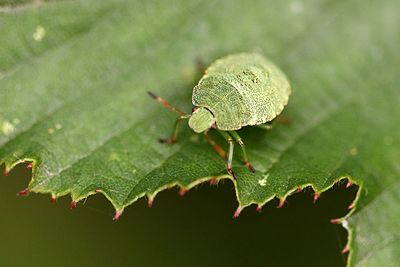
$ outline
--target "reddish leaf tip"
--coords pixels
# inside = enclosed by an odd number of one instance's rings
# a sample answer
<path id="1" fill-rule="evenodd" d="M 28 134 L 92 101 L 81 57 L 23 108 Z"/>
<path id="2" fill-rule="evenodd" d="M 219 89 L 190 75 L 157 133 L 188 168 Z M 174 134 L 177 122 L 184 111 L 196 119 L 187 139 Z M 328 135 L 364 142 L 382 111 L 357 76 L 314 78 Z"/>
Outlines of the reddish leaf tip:
<path id="1" fill-rule="evenodd" d="M 262 207 L 263 206 L 259 205 L 256 207 L 256 211 L 260 213 L 262 212 Z"/>
<path id="2" fill-rule="evenodd" d="M 344 254 L 348 253 L 350 249 L 349 246 L 346 245 L 342 250 L 341 253 Z"/>
<path id="3" fill-rule="evenodd" d="M 96 194 L 97 193 L 101 192 L 101 189 L 95 189 Z"/>
<path id="4" fill-rule="evenodd" d="M 154 198 L 150 197 L 149 196 L 147 203 L 148 208 L 151 208 L 153 204 L 154 200 Z"/>
<path id="5" fill-rule="evenodd" d="M 349 210 L 354 208 L 355 207 L 355 203 L 353 203 L 355 202 L 351 203 L 348 207 Z"/>
<path id="6" fill-rule="evenodd" d="M 180 188 L 179 193 L 180 196 L 182 197 L 186 194 L 188 190 L 184 188 Z"/>
<path id="7" fill-rule="evenodd" d="M 113 220 L 115 221 L 119 220 L 122 214 L 122 211 L 116 211 L 115 216 L 114 214 Z"/>
<path id="8" fill-rule="evenodd" d="M 243 208 L 242 207 L 238 207 L 233 216 L 233 218 L 238 218 L 240 215 Z"/>
<path id="9" fill-rule="evenodd" d="M 210 180 L 209 183 L 211 186 L 217 185 L 218 181 L 216 178 L 214 178 Z"/>
<path id="10" fill-rule="evenodd" d="M 314 195 L 313 200 L 314 203 L 320 198 L 320 194 L 316 192 Z"/>
<path id="11" fill-rule="evenodd" d="M 282 198 L 282 200 L 281 198 L 277 207 L 278 208 L 282 208 L 284 206 L 285 202 L 285 198 Z"/>
<path id="12" fill-rule="evenodd" d="M 51 196 L 51 201 L 52 203 L 56 203 L 57 199 L 57 197 L 55 196 Z"/>
<path id="13" fill-rule="evenodd" d="M 28 169 L 32 169 L 33 167 L 32 163 L 28 163 L 30 164 L 27 164 L 26 168 Z"/>
<path id="14" fill-rule="evenodd" d="M 4 176 L 8 176 L 9 175 L 9 171 L 6 169 L 4 169 L 3 174 Z"/>
<path id="15" fill-rule="evenodd" d="M 304 190 L 300 187 L 298 187 L 296 191 L 298 193 L 302 192 Z"/>
<path id="16" fill-rule="evenodd" d="M 349 181 L 348 181 L 346 185 L 346 188 L 348 188 L 352 186 L 353 184 L 353 182 Z"/>
<path id="17" fill-rule="evenodd" d="M 340 218 L 334 218 L 336 219 L 332 219 L 331 218 L 330 223 L 335 224 L 340 224 L 341 222 Z"/>
<path id="18" fill-rule="evenodd" d="M 71 204 L 71 209 L 75 209 L 77 206 L 77 205 L 76 201 L 72 201 Z"/>
<path id="19" fill-rule="evenodd" d="M 18 195 L 21 196 L 27 196 L 29 193 L 29 189 L 27 188 L 25 189 L 24 189 L 18 192 Z"/>

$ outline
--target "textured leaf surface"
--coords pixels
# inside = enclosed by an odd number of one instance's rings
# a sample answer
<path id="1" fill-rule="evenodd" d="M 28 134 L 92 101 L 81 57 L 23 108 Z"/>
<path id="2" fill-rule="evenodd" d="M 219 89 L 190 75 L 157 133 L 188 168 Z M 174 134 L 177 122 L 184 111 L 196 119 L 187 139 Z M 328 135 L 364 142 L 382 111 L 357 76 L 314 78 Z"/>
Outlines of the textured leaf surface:
<path id="1" fill-rule="evenodd" d="M 328 188 L 341 177 L 350 177 L 361 187 L 356 204 L 355 213 L 343 223 L 351 232 L 349 264 L 363 266 L 390 266 L 400 261 L 399 222 L 400 189 L 399 185 L 400 135 L 398 100 L 400 96 L 398 70 L 400 63 L 398 45 L 400 39 L 399 1 L 255 1 L 250 4 L 246 1 L 197 1 L 152 2 L 148 1 L 68 1 L 2 9 L 0 15 L 0 161 L 6 163 L 6 172 L 20 162 L 34 161 L 33 176 L 28 189 L 33 192 L 50 193 L 55 197 L 70 194 L 75 202 L 100 191 L 108 198 L 119 212 L 145 194 L 151 199 L 162 189 L 176 184 L 189 188 L 212 177 L 227 178 L 223 161 L 203 139 L 184 127 L 178 143 L 172 146 L 159 144 L 156 138 L 170 134 L 175 116 L 148 98 L 146 90 L 154 91 L 189 112 L 191 89 L 198 76 L 195 63 L 198 58 L 208 63 L 229 53 L 245 51 L 261 51 L 284 71 L 292 82 L 293 93 L 284 112 L 291 124 L 277 126 L 272 130 L 244 129 L 241 134 L 247 145 L 250 158 L 258 171 L 254 176 L 240 164 L 240 150 L 236 154 L 235 170 L 239 178 L 236 185 L 239 209 L 254 203 L 261 205 L 276 196 L 283 199 L 298 187 L 312 185 L 318 194 Z"/>

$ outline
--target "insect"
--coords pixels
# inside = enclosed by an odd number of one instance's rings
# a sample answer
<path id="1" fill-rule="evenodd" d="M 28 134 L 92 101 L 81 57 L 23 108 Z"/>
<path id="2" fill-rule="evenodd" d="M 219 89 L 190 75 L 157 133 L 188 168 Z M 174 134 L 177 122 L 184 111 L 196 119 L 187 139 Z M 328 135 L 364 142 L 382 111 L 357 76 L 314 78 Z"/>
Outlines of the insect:
<path id="1" fill-rule="evenodd" d="M 177 142 L 178 124 L 184 120 L 188 120 L 189 127 L 197 133 L 204 133 L 207 140 L 226 161 L 226 171 L 236 179 L 232 166 L 234 146 L 234 141 L 241 147 L 243 154 L 243 163 L 250 171 L 255 172 L 254 168 L 250 163 L 246 151 L 244 142 L 236 131 L 246 126 L 264 125 L 281 113 L 288 101 L 291 91 L 289 82 L 284 73 L 277 67 L 260 54 L 246 53 L 229 55 L 217 60 L 206 69 L 203 76 L 193 90 L 192 97 L 193 108 L 192 114 L 188 114 L 172 106 L 165 100 L 151 92 L 148 92 L 155 100 L 179 115 L 172 134 L 169 138 L 159 140 L 162 142 L 171 144 Z M 207 133 L 211 129 L 215 129 L 222 135 L 229 145 L 228 154 L 210 138 Z"/>

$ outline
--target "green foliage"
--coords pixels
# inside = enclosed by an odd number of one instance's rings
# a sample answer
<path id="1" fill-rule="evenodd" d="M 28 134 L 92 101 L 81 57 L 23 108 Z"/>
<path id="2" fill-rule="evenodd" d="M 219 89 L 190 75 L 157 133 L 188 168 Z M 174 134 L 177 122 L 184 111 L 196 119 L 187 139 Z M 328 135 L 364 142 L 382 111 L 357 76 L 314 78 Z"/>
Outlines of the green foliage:
<path id="1" fill-rule="evenodd" d="M 208 63 L 226 54 L 244 51 L 260 51 L 282 68 L 291 81 L 293 92 L 284 113 L 290 120 L 290 124 L 276 124 L 271 132 L 253 128 L 241 130 L 251 161 L 258 171 L 252 175 L 239 161 L 240 151 L 236 151 L 235 171 L 239 179 L 235 182 L 240 209 L 253 203 L 261 205 L 275 197 L 283 199 L 298 188 L 310 185 L 320 194 L 342 177 L 349 177 L 361 187 L 355 207 L 355 213 L 343 223 L 351 232 L 349 264 L 364 266 L 390 266 L 400 261 L 399 226 L 399 188 L 400 135 L 398 100 L 400 96 L 398 70 L 400 63 L 398 45 L 400 41 L 398 1 L 309 1 L 236 1 L 201 2 L 197 1 L 154 2 L 150 1 L 79 1 L 50 3 L 2 10 L 0 21 L 0 162 L 4 162 L 8 170 L 20 162 L 34 161 L 33 177 L 28 187 L 31 192 L 51 193 L 55 197 L 70 194 L 75 202 L 99 191 L 107 197 L 118 211 L 145 195 L 153 199 L 156 193 L 175 184 L 188 188 L 215 177 L 226 178 L 224 163 L 203 138 L 184 127 L 178 143 L 172 146 L 158 143 L 157 138 L 170 135 L 175 115 L 161 107 L 148 97 L 146 90 L 154 91 L 189 112 L 191 90 L 197 77 L 195 61 L 199 58 Z"/>

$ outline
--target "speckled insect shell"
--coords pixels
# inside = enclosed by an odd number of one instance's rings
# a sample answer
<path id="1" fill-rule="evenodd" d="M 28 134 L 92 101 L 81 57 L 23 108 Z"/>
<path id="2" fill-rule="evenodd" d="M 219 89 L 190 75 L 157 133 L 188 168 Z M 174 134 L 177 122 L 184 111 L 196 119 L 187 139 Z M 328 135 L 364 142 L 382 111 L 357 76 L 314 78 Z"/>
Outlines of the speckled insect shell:
<path id="1" fill-rule="evenodd" d="M 217 128 L 224 131 L 235 130 L 248 125 L 258 125 L 273 120 L 277 115 L 281 113 L 288 100 L 291 91 L 289 82 L 281 70 L 261 55 L 249 53 L 242 53 L 227 56 L 216 61 L 207 68 L 204 75 L 193 89 L 192 100 L 194 106 L 205 107 L 211 111 L 216 119 Z"/>

